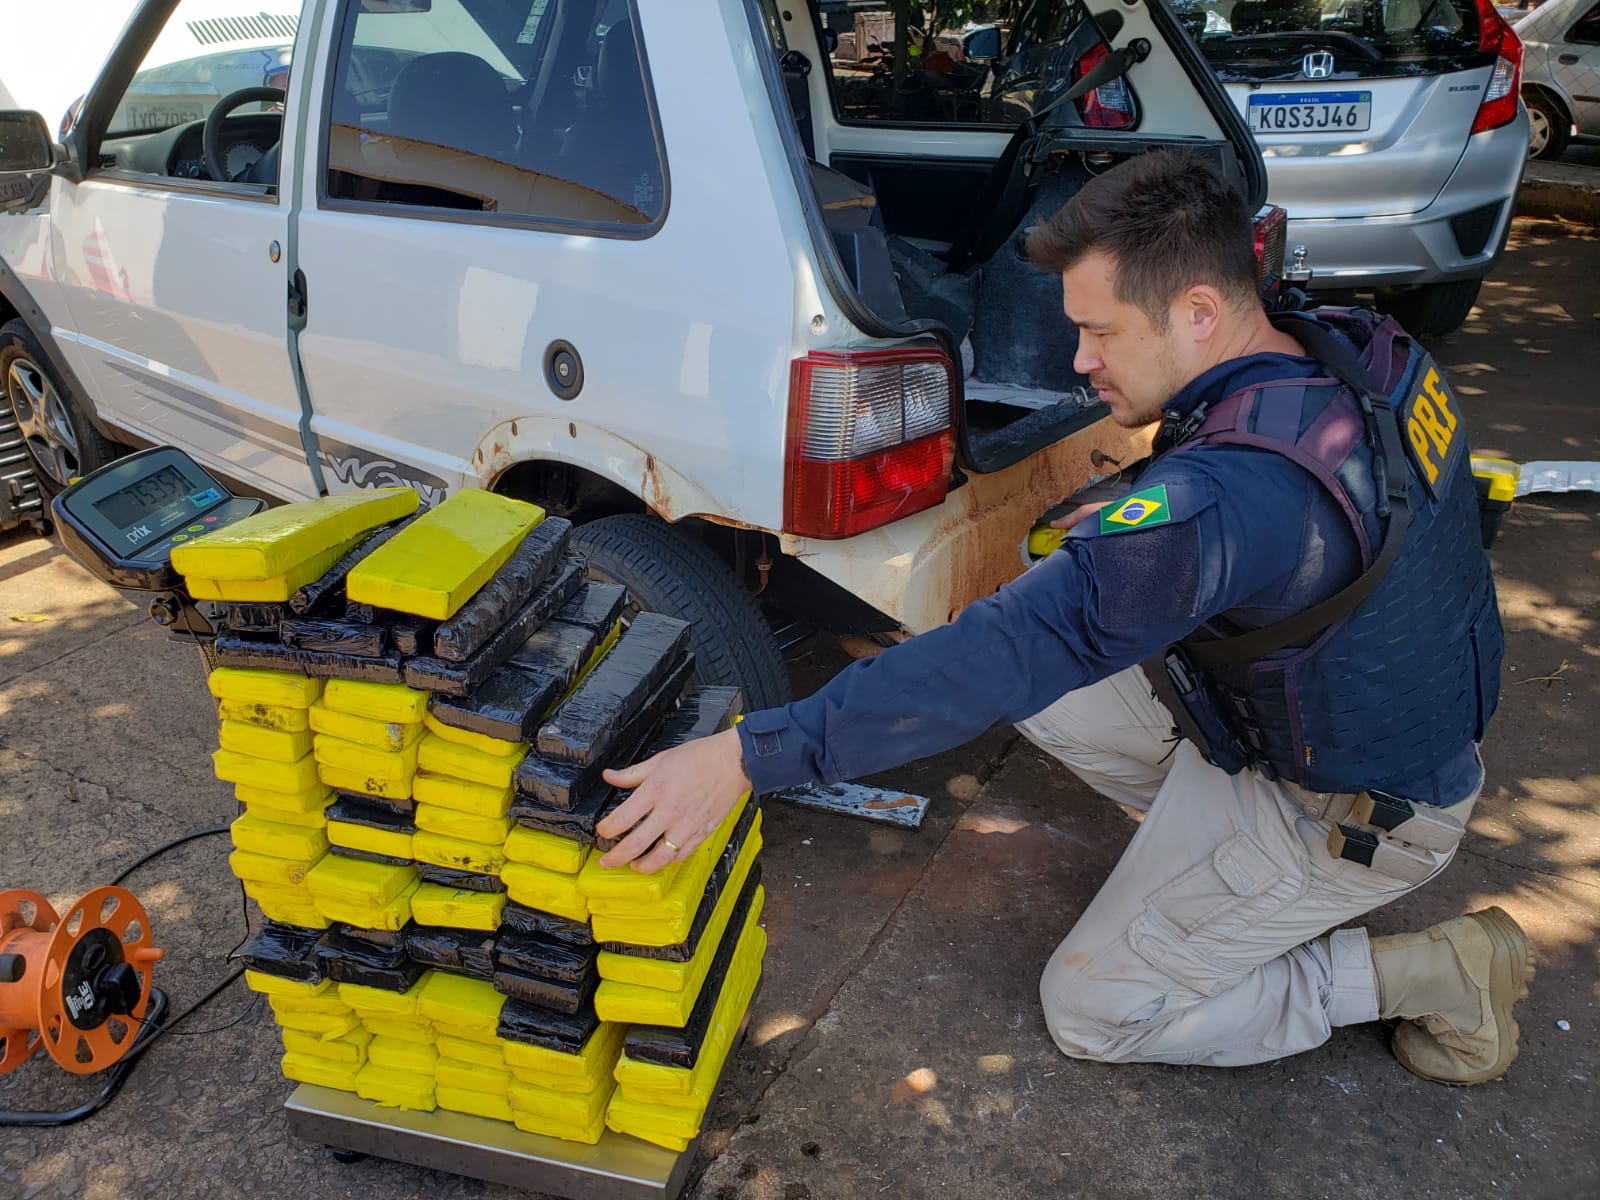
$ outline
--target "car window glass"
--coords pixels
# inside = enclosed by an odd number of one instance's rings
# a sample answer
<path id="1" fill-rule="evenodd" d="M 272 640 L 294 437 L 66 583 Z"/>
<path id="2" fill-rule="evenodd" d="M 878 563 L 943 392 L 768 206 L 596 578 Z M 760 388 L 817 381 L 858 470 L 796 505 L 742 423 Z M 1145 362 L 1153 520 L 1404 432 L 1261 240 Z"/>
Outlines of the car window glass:
<path id="1" fill-rule="evenodd" d="M 631 0 L 353 0 L 346 7 L 326 131 L 328 199 L 386 205 L 399 210 L 439 209 L 606 227 L 650 226 L 665 209 L 665 175 Z"/>
<path id="2" fill-rule="evenodd" d="M 1480 49 L 1480 20 L 1476 0 L 1173 0 L 1174 10 L 1223 80 L 1349 79 L 1438 73 L 1486 65 L 1494 56 Z"/>
<path id="3" fill-rule="evenodd" d="M 97 166 L 140 174 L 276 186 L 284 97 L 292 71 L 293 50 L 302 0 L 180 0 L 113 109 L 100 144 Z M 217 162 L 208 164 L 203 146 L 204 123 L 219 108 Z"/>
<path id="4" fill-rule="evenodd" d="M 1127 79 L 1114 79 L 1070 102 L 1061 102 L 1062 95 L 1109 54 L 1108 38 L 1114 37 L 1122 21 L 1113 11 L 1098 29 L 1078 3 L 1022 5 L 1014 22 L 1007 15 L 1016 6 L 978 3 L 960 6 L 962 16 L 942 20 L 943 9 L 856 0 L 820 0 L 816 5 L 829 54 L 828 70 L 837 118 L 846 123 L 1014 126 L 1028 117 L 1049 114 L 1049 123 L 1133 130 L 1138 124 L 1137 98 Z"/>
<path id="5" fill-rule="evenodd" d="M 1600 45 L 1600 4 L 1596 4 L 1576 23 L 1568 35 L 1567 40 L 1574 43 L 1589 45 Z"/>

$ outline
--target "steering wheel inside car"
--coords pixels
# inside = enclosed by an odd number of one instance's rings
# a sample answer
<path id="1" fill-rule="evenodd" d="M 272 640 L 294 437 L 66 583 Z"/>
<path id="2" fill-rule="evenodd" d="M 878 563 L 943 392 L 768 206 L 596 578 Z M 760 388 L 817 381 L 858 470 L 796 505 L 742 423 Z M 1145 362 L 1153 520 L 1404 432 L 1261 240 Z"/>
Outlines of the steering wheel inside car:
<path id="1" fill-rule="evenodd" d="M 237 108 L 247 103 L 272 101 L 283 103 L 287 96 L 283 89 L 266 86 L 256 86 L 238 90 L 220 99 L 207 116 L 203 132 L 203 151 L 207 172 L 214 181 L 231 182 L 221 151 L 220 136 L 223 121 Z"/>

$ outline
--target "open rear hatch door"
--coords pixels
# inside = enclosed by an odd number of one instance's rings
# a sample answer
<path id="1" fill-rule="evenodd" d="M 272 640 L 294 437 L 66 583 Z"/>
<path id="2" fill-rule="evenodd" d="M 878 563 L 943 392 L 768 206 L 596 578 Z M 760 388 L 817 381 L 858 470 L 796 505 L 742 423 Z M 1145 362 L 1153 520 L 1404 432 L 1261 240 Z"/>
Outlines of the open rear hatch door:
<path id="1" fill-rule="evenodd" d="M 998 472 L 1105 416 L 1105 408 L 1072 365 L 1078 337 L 1061 312 L 1060 283 L 1020 257 L 1025 231 L 1063 206 L 1087 180 L 1128 156 L 1156 147 L 1186 147 L 1211 160 L 1240 187 L 1255 212 L 1265 203 L 1267 184 L 1262 156 L 1244 120 L 1166 0 L 1036 0 L 1021 7 L 1014 24 L 957 30 L 898 29 L 888 0 L 813 0 L 814 52 L 823 54 L 832 112 L 808 112 L 803 88 L 795 88 L 795 49 L 776 45 L 768 83 L 775 103 L 796 117 L 783 125 L 825 282 L 846 316 L 869 338 L 935 341 L 957 367 L 957 464 L 968 473 Z M 959 173 L 960 181 L 943 210 L 926 199 Z M 986 153 L 937 150 L 961 145 L 989 147 Z"/>

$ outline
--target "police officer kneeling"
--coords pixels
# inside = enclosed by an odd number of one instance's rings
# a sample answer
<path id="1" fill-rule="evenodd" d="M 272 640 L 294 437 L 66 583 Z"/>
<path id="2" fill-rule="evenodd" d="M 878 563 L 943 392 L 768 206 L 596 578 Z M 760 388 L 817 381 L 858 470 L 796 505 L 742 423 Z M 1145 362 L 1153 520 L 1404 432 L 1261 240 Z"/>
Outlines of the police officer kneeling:
<path id="1" fill-rule="evenodd" d="M 1397 938 L 1337 927 L 1426 882 L 1449 863 L 1484 780 L 1477 748 L 1497 702 L 1502 638 L 1489 566 L 1482 547 L 1462 414 L 1436 365 L 1393 321 L 1346 309 L 1268 318 L 1259 300 L 1250 215 L 1240 195 L 1198 158 L 1153 151 L 1099 176 L 1027 240 L 1033 263 L 1062 277 L 1065 313 L 1080 331 L 1076 362 L 1123 426 L 1159 424 L 1153 455 L 1121 498 L 1070 513 L 1063 548 L 955 621 L 851 666 L 814 695 L 609 777 L 637 791 L 601 828 L 610 837 L 634 830 L 604 861 L 652 871 L 692 851 L 744 792 L 858 777 L 957 745 L 1004 719 L 1102 793 L 1146 813 L 1118 867 L 1048 962 L 1039 990 L 1050 1033 L 1065 1054 L 1099 1060 L 1231 1065 L 1270 1060 L 1319 1046 L 1335 1026 L 1399 1017 L 1393 1052 L 1411 1072 L 1442 1083 L 1473 1084 L 1502 1075 L 1518 1051 L 1513 1007 L 1533 974 L 1530 945 L 1515 921 L 1496 907 Z"/>

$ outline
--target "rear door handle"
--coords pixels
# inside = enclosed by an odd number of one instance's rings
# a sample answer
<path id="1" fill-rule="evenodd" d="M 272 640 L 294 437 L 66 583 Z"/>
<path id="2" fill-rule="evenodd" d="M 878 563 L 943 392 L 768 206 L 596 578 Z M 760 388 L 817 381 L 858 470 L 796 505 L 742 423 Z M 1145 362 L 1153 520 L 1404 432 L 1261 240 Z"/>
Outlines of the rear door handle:
<path id="1" fill-rule="evenodd" d="M 1558 56 L 1558 63 L 1565 65 L 1574 65 L 1578 64 L 1580 60 L 1578 55 L 1569 53 L 1563 53 Z"/>

